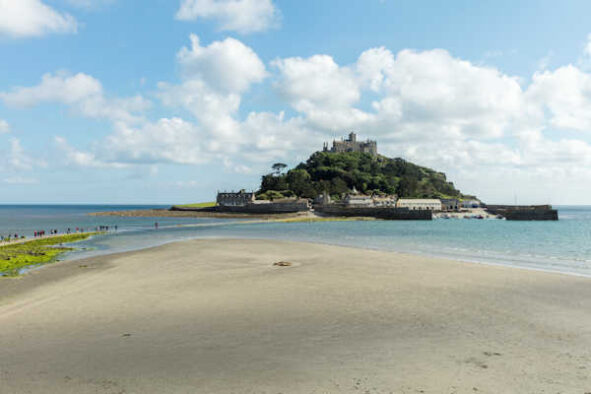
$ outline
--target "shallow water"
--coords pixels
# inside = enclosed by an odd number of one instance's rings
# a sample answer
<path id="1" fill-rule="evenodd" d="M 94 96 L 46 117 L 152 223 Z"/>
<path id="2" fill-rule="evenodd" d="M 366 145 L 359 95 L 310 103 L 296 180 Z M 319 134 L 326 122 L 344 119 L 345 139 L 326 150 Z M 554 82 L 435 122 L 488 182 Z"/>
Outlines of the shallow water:
<path id="1" fill-rule="evenodd" d="M 65 260 L 140 249 L 186 239 L 223 237 L 276 239 L 314 242 L 422 254 L 452 258 L 461 260 L 497 264 L 591 276 L 591 207 L 559 207 L 560 222 L 514 222 L 502 220 L 476 220 L 390 221 L 334 222 L 298 223 L 260 223 L 250 224 L 235 220 L 183 218 L 148 218 L 98 217 L 88 216 L 86 213 L 105 210 L 149 208 L 142 206 L 0 206 L 0 235 L 9 232 L 30 235 L 36 229 L 85 227 L 90 228 L 100 225 L 118 226 L 118 232 L 93 238 L 76 244 L 80 249 L 65 256 Z M 159 230 L 154 229 L 154 221 L 159 222 Z"/>

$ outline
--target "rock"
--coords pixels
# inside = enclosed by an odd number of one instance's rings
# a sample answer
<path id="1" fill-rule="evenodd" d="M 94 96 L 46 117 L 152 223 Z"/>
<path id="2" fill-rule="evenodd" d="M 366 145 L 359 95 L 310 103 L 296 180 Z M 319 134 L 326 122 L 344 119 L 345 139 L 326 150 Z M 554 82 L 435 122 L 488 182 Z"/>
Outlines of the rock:
<path id="1" fill-rule="evenodd" d="M 281 262 L 276 262 L 272 265 L 274 266 L 285 267 L 291 266 L 292 264 L 292 263 L 284 261 L 279 261 Z"/>

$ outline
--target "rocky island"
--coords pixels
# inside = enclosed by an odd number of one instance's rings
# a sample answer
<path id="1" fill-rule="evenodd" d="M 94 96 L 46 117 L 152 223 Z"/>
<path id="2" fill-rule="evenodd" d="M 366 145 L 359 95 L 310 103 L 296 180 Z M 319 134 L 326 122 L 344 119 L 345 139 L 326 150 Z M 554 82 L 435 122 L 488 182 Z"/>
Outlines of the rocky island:
<path id="1" fill-rule="evenodd" d="M 261 184 L 257 191 L 244 190 L 218 192 L 215 203 L 172 207 L 168 210 L 156 211 L 104 212 L 99 215 L 138 216 L 174 216 L 272 219 L 299 216 L 366 217 L 391 220 L 430 220 L 434 218 L 504 218 L 508 220 L 558 220 L 558 212 L 549 205 L 535 206 L 486 205 L 474 195 L 464 194 L 449 181 L 444 173 L 398 158 L 389 158 L 378 153 L 377 142 L 372 140 L 359 141 L 355 132 L 351 132 L 346 138 L 332 141 L 332 146 L 325 142 L 322 150 L 314 153 L 304 162 L 286 171 L 287 165 L 282 163 L 274 163 L 272 172 L 262 176 Z"/>

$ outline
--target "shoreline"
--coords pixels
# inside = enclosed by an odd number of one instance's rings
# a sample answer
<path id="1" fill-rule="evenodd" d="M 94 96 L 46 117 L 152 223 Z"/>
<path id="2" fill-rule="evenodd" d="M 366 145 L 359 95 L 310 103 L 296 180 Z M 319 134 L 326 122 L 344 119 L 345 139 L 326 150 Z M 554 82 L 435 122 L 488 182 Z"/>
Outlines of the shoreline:
<path id="1" fill-rule="evenodd" d="M 348 247 L 284 241 L 219 239 L 184 241 L 134 252 L 56 263 L 0 286 L 0 339 L 3 386 L 10 392 L 56 392 L 67 393 L 124 392 L 161 393 L 192 392 L 396 392 L 484 392 L 587 392 L 591 383 L 588 373 L 591 357 L 591 289 L 588 278 L 560 275 Z M 277 261 L 288 261 L 291 266 L 274 266 Z"/>
<path id="2" fill-rule="evenodd" d="M 589 275 L 530 267 L 525 267 L 484 261 L 464 260 L 460 258 L 417 252 L 412 253 L 366 246 L 350 246 L 324 242 L 283 240 L 279 239 L 236 237 L 227 237 L 208 236 L 179 240 L 172 240 L 131 250 L 107 253 L 89 257 L 77 257 L 70 259 L 58 259 L 50 263 L 35 266 L 18 276 L 0 276 L 0 284 L 15 281 L 21 281 L 29 276 L 38 275 L 51 268 L 64 265 L 63 271 L 68 271 L 67 266 L 77 264 L 87 269 L 89 264 L 95 269 L 99 269 L 101 265 L 116 259 L 157 250 L 161 248 L 171 247 L 196 242 L 245 242 L 298 244 L 305 248 L 306 245 L 313 246 L 346 249 L 353 251 L 362 251 L 389 254 L 398 258 L 407 259 L 425 259 L 437 262 L 438 261 L 457 264 L 462 264 L 510 270 L 516 270 L 520 272 L 528 272 L 576 278 L 587 280 L 591 280 L 591 275 Z M 3 291 L 8 288 L 0 286 L 0 307 L 3 296 Z M 60 280 L 59 276 L 52 275 L 53 280 Z M 63 252 L 64 256 L 75 251 L 75 250 Z M 252 223 L 265 223 L 254 221 Z M 6 292 L 4 296 L 10 293 Z"/>
<path id="3" fill-rule="evenodd" d="M 577 278 L 585 280 L 591 280 L 591 275 L 532 267 L 527 267 L 484 261 L 466 260 L 456 257 L 417 252 L 409 252 L 365 246 L 351 246 L 325 242 L 284 240 L 280 239 L 237 237 L 206 236 L 180 240 L 172 240 L 131 250 L 101 254 L 96 256 L 67 259 L 58 259 L 50 263 L 42 264 L 30 267 L 31 269 L 18 276 L 0 276 L 0 283 L 22 279 L 29 275 L 40 273 L 49 268 L 61 265 L 80 264 L 86 268 L 87 263 L 96 266 L 112 260 L 136 254 L 145 253 L 167 247 L 197 242 L 236 242 L 275 243 L 297 244 L 304 248 L 308 245 L 322 247 L 346 249 L 359 252 L 363 251 L 390 254 L 394 257 L 411 260 L 417 259 L 456 264 L 462 264 L 510 270 L 516 270 L 520 272 L 528 272 Z M 76 251 L 74 250 L 62 252 L 66 255 Z M 265 223 L 265 221 L 253 221 L 254 224 Z M 2 299 L 2 290 L 0 286 L 0 302 Z"/>
<path id="4" fill-rule="evenodd" d="M 308 243 L 320 245 L 347 247 L 356 249 L 382 251 L 418 257 L 424 257 L 457 261 L 465 263 L 504 267 L 530 271 L 553 273 L 578 277 L 591 278 L 591 274 L 540 267 L 531 266 L 532 262 L 517 260 L 504 260 L 505 256 L 487 258 L 457 255 L 443 252 L 437 253 L 417 250 L 411 251 L 391 249 L 385 247 L 354 245 L 346 245 L 323 240 L 294 240 L 294 242 Z M 324 217 L 316 215 L 312 216 L 301 216 L 293 218 L 277 218 L 272 220 L 256 219 L 231 222 L 183 224 L 166 227 L 160 229 L 173 228 L 211 227 L 230 225 L 244 225 L 278 223 L 288 224 L 297 223 L 369 221 L 381 221 L 379 219 L 360 217 Z M 201 235 L 179 240 L 170 240 L 131 250 L 137 251 L 178 242 L 203 239 L 233 239 L 256 240 L 273 242 L 290 241 L 289 239 L 255 237 L 221 236 L 206 236 Z M 95 257 L 120 253 L 116 251 L 99 255 Z"/>

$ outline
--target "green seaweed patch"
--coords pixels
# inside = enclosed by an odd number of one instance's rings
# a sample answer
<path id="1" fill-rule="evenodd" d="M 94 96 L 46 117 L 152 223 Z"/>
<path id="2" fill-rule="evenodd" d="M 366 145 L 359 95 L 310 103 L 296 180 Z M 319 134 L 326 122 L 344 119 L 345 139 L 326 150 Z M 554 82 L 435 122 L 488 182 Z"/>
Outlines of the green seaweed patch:
<path id="1" fill-rule="evenodd" d="M 14 277 L 19 275 L 22 269 L 54 262 L 59 256 L 65 252 L 73 250 L 74 248 L 62 245 L 64 244 L 76 242 L 87 239 L 93 235 L 98 234 L 94 233 L 71 234 L 45 238 L 0 246 L 0 277 Z"/>

